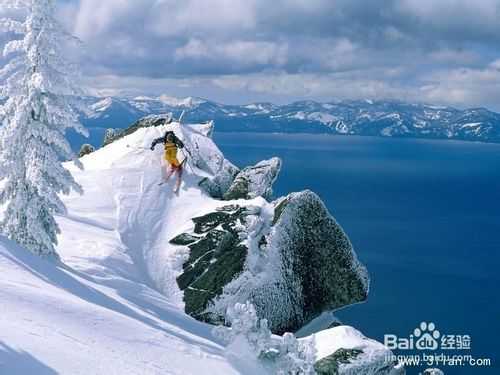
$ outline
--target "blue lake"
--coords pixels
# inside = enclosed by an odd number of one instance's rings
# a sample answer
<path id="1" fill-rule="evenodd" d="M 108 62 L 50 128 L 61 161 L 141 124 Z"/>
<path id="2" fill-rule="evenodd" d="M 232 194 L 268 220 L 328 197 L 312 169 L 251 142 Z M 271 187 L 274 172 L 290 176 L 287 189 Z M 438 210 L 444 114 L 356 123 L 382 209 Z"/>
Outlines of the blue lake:
<path id="1" fill-rule="evenodd" d="M 371 288 L 368 301 L 336 312 L 342 322 L 357 327 L 367 336 L 383 342 L 384 333 L 407 338 L 422 321 L 434 322 L 441 334 L 471 335 L 471 350 L 447 352 L 450 354 L 469 354 L 477 358 L 489 358 L 494 362 L 491 367 L 439 366 L 447 374 L 500 374 L 498 336 L 500 332 L 500 300 L 499 295 L 500 269 L 500 145 L 463 142 L 320 135 L 246 134 L 215 133 L 215 140 L 228 158 L 240 167 L 274 156 L 280 156 L 285 164 L 274 189 L 277 196 L 308 188 L 320 195 L 331 212 L 348 234 L 360 259 L 368 268 L 371 278 Z M 417 368 L 407 368 L 409 374 L 418 374 Z M 396 354 L 408 354 L 401 350 Z"/>

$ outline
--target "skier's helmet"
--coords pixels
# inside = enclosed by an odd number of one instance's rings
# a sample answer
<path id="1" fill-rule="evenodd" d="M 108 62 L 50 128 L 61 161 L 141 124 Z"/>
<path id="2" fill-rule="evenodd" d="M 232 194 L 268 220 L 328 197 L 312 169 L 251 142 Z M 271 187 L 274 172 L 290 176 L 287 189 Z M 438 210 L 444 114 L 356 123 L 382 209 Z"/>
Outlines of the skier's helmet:
<path id="1" fill-rule="evenodd" d="M 172 143 L 174 140 L 174 134 L 172 132 L 168 132 L 166 137 L 167 141 Z"/>

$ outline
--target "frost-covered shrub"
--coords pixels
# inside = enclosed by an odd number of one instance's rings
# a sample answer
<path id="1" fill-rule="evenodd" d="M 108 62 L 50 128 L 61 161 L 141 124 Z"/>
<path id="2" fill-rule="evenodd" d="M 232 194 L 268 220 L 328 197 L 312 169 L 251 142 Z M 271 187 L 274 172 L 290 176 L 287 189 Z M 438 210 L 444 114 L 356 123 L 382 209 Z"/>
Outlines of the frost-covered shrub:
<path id="1" fill-rule="evenodd" d="M 305 375 L 314 374 L 315 348 L 314 341 L 299 342 L 292 333 L 286 333 L 282 336 L 277 336 L 272 334 L 268 327 L 267 320 L 258 318 L 255 308 L 249 301 L 244 304 L 237 303 L 227 310 L 226 319 L 232 328 L 218 327 L 214 328 L 214 333 L 226 343 L 228 347 L 245 342 L 252 352 L 251 354 L 266 367 L 272 369 L 274 373 L 281 375 Z"/>
<path id="2" fill-rule="evenodd" d="M 92 145 L 88 144 L 83 144 L 81 147 L 78 155 L 80 158 L 95 151 L 95 149 Z"/>

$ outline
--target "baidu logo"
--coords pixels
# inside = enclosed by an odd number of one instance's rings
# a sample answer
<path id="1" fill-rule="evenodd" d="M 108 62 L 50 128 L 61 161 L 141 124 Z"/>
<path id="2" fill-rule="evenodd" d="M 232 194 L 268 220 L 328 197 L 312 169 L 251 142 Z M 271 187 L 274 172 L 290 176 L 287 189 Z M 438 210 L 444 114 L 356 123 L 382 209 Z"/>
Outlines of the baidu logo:
<path id="1" fill-rule="evenodd" d="M 410 350 L 429 350 L 446 349 L 445 344 L 453 337 L 454 340 L 462 337 L 463 336 L 451 335 L 442 335 L 433 322 L 427 322 L 423 321 L 408 337 L 399 337 L 393 334 L 388 334 L 384 335 L 384 343 L 389 349 Z M 471 349 L 468 347 L 454 347 L 454 349 Z M 469 339 L 469 346 L 470 344 L 470 336 Z"/>
<path id="2" fill-rule="evenodd" d="M 436 329 L 435 324 L 431 322 L 430 323 L 422 322 L 419 327 L 414 330 L 414 337 L 417 339 L 415 344 L 415 348 L 419 350 L 434 350 L 438 349 L 439 345 L 439 341 L 438 340 L 441 336 L 440 332 Z"/>

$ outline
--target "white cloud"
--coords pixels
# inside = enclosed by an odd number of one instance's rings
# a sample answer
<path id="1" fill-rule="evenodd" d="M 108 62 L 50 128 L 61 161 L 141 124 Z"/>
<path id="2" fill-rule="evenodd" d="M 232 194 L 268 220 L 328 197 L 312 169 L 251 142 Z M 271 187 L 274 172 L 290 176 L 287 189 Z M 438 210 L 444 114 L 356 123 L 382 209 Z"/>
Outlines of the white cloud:
<path id="1" fill-rule="evenodd" d="M 498 59 L 494 61 L 489 64 L 489 68 L 492 69 L 499 71 L 500 71 L 500 59 Z"/>
<path id="2" fill-rule="evenodd" d="M 114 28 L 119 28 L 121 25 L 126 30 L 128 25 L 133 19 L 134 14 L 143 14 L 146 7 L 151 6 L 152 1 L 148 0 L 132 0 L 128 1 L 116 0 L 82 0 L 77 11 L 77 15 L 74 28 L 74 32 L 85 40 L 106 36 L 104 35 Z"/>
<path id="3" fill-rule="evenodd" d="M 423 102 L 448 105 L 459 107 L 486 106 L 500 111 L 500 106 L 497 99 L 500 93 L 500 63 L 496 61 L 480 69 L 465 68 L 433 71 L 419 76 L 415 82 L 409 83 L 395 78 L 406 77 L 408 71 L 378 68 L 353 72 L 344 72 L 325 74 L 276 72 L 245 74 L 156 79 L 141 77 L 99 76 L 88 83 L 100 93 L 136 95 L 146 93 L 157 95 L 167 92 L 176 95 L 194 95 L 232 103 L 239 103 L 250 100 L 262 100 L 262 98 L 272 98 L 281 102 L 302 99 L 330 100 L 335 99 L 397 99 L 412 102 Z"/>
<path id="4" fill-rule="evenodd" d="M 433 0 L 401 0 L 396 2 L 396 8 L 404 18 L 408 18 L 409 21 L 419 27 L 421 31 L 425 33 L 434 32 L 437 38 L 446 39 L 460 38 L 464 41 L 471 40 L 477 40 L 481 38 L 493 38 L 499 40 L 500 24 L 498 20 L 500 16 L 500 1 L 496 0 L 441 0 L 437 1 Z"/>
<path id="5" fill-rule="evenodd" d="M 86 42 L 87 52 L 83 67 L 96 89 L 145 94 L 165 91 L 220 97 L 224 90 L 231 93 L 231 99 L 249 96 L 291 98 L 397 98 L 460 105 L 488 105 L 500 107 L 494 100 L 500 93 L 497 81 L 500 62 L 490 60 L 500 42 L 500 0 L 441 0 L 360 1 L 346 0 L 278 0 L 271 2 L 263 0 L 67 0 L 61 8 L 61 18 Z"/>
<path id="6" fill-rule="evenodd" d="M 286 44 L 281 45 L 271 42 L 249 41 L 231 41 L 222 43 L 215 41 L 205 41 L 198 39 L 190 39 L 186 44 L 175 51 L 175 57 L 177 61 L 189 59 L 221 60 L 228 62 L 236 62 L 242 65 L 251 65 L 255 64 L 264 65 L 268 64 L 278 66 L 284 65 L 287 61 L 287 52 L 288 48 Z"/>
<path id="7" fill-rule="evenodd" d="M 432 60 L 439 63 L 450 63 L 454 64 L 463 65 L 473 64 L 480 61 L 480 56 L 476 52 L 462 49 L 458 50 L 447 48 L 443 48 L 432 52 L 428 55 Z"/>
<path id="8" fill-rule="evenodd" d="M 215 34 L 234 32 L 240 33 L 245 30 L 253 30 L 256 25 L 256 1 L 250 0 L 186 0 L 182 1 L 172 0 L 156 0 L 150 9 L 146 25 L 151 30 L 157 35 L 167 37 L 208 33 L 212 35 Z"/>
<path id="9" fill-rule="evenodd" d="M 488 106 L 493 108 L 500 109 L 500 103 L 497 101 L 500 93 L 500 69 L 495 68 L 496 62 L 480 69 L 462 68 L 437 71 L 430 74 L 422 80 L 426 83 L 422 87 L 422 94 L 429 102 L 439 102 L 462 106 Z"/>
<path id="10" fill-rule="evenodd" d="M 225 89 L 234 90 L 245 90 L 276 95 L 310 98 L 378 98 L 382 97 L 387 98 L 400 98 L 405 94 L 403 88 L 391 85 L 379 79 L 369 77 L 370 73 L 363 73 L 309 74 L 289 74 L 285 73 L 275 74 L 256 74 L 245 76 L 223 76 L 212 79 L 214 84 Z"/>

